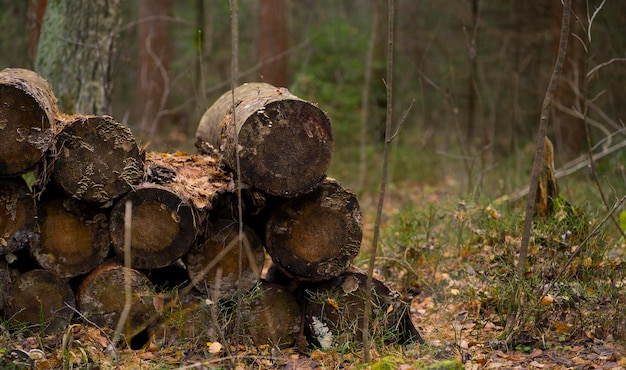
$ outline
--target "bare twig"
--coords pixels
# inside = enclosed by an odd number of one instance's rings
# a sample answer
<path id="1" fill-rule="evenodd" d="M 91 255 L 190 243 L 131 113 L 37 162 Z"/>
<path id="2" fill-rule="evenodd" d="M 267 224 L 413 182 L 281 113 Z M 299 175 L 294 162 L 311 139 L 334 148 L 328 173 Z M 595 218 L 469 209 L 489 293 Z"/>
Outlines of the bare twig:
<path id="1" fill-rule="evenodd" d="M 372 295 L 373 272 L 376 259 L 376 255 L 380 230 L 380 225 L 384 200 L 385 195 L 391 138 L 393 103 L 393 54 L 394 46 L 393 41 L 394 31 L 394 0 L 388 0 L 388 27 L 387 40 L 388 44 L 387 51 L 386 90 L 387 100 L 385 130 L 385 138 L 382 170 L 379 194 L 374 227 L 374 232 L 366 285 L 366 290 L 362 336 L 364 356 L 365 363 L 370 363 L 370 346 L 369 325 Z"/>

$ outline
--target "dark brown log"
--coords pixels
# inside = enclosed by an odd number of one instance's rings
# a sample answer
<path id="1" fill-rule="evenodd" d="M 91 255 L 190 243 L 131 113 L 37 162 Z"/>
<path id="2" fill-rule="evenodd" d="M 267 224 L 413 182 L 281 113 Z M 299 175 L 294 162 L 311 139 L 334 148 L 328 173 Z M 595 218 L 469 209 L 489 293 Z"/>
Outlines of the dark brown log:
<path id="1" fill-rule="evenodd" d="M 253 230 L 244 225 L 243 232 L 245 238 L 242 242 L 241 266 L 243 270 L 239 271 L 240 253 L 240 246 L 237 240 L 239 231 L 237 223 L 231 220 L 220 220 L 209 225 L 207 238 L 191 249 L 185 258 L 188 273 L 198 290 L 214 299 L 231 295 L 236 291 L 246 291 L 252 288 L 259 280 L 265 259 L 264 249 L 261 241 Z M 237 244 L 219 260 L 218 255 L 232 243 Z M 216 272 L 221 269 L 221 279 L 216 283 Z M 213 268 L 206 269 L 210 263 L 216 264 Z M 248 245 L 251 255 L 246 252 L 246 244 Z"/>
<path id="2" fill-rule="evenodd" d="M 9 286 L 7 304 L 5 308 L 4 318 L 9 321 L 11 328 L 16 329 L 25 328 L 35 332 L 56 333 L 64 330 L 69 323 L 74 313 L 75 299 L 73 292 L 68 282 L 51 271 L 37 269 L 25 273 L 16 277 Z"/>
<path id="3" fill-rule="evenodd" d="M 265 238 L 267 249 L 274 263 L 289 276 L 304 280 L 320 280 L 336 277 L 346 270 L 360 249 L 362 234 L 362 216 L 357 197 L 332 179 L 327 179 L 311 193 L 299 197 L 290 199 L 272 211 L 267 224 Z"/>
<path id="4" fill-rule="evenodd" d="M 305 326 L 313 342 L 325 349 L 350 342 L 359 342 L 362 337 L 361 331 L 364 314 L 367 273 L 352 267 L 336 278 L 301 287 L 304 291 L 304 298 Z M 386 286 L 384 282 L 374 278 L 373 281 L 371 322 L 377 323 L 372 328 L 371 338 L 380 338 L 389 343 L 405 343 L 417 341 L 423 342 L 421 335 L 411 320 L 408 303 L 402 301 L 400 295 Z"/>
<path id="5" fill-rule="evenodd" d="M 69 195 L 77 199 L 92 202 L 104 203 L 115 200 L 141 183 L 144 175 L 144 154 L 139 148 L 131 130 L 107 116 L 73 116 L 64 123 L 64 127 L 55 139 L 53 157 L 54 165 L 53 173 L 56 183 Z"/>
<path id="6" fill-rule="evenodd" d="M 81 282 L 76 295 L 78 307 L 81 313 L 90 321 L 101 327 L 112 329 L 116 328 L 125 304 L 125 273 L 130 272 L 132 292 L 132 304 L 128 318 L 124 326 L 124 334 L 129 335 L 136 332 L 138 328 L 142 328 L 156 312 L 153 302 L 155 295 L 152 284 L 145 275 L 134 269 L 127 269 L 114 261 L 109 260 L 101 265 L 92 272 Z"/>
<path id="7" fill-rule="evenodd" d="M 44 268 L 53 271 L 62 277 L 67 278 L 85 274 L 91 271 L 104 261 L 108 254 L 110 246 L 107 217 L 100 207 L 89 204 L 79 202 L 72 198 L 63 199 L 57 198 L 43 203 L 39 208 L 39 223 L 40 236 L 39 240 L 31 245 L 30 252 L 34 259 Z"/>
<path id="8" fill-rule="evenodd" d="M 36 241 L 38 236 L 36 230 L 36 217 L 37 213 L 33 197 L 24 181 L 20 178 L 14 179 L 6 179 L 0 180 L 0 254 L 10 253 L 19 249 Z"/>
<path id="9" fill-rule="evenodd" d="M 226 164 L 232 169 L 236 169 L 236 156 L 235 139 L 238 132 L 239 157 L 242 181 L 273 195 L 292 197 L 309 192 L 322 180 L 331 160 L 334 141 L 331 125 L 325 113 L 316 106 L 293 95 L 288 90 L 263 83 L 248 83 L 234 89 L 235 99 L 235 113 L 232 109 L 230 92 L 225 93 L 207 110 L 201 119 L 196 134 L 196 146 L 202 153 L 212 153 L 217 150 L 223 153 Z M 232 123 L 234 114 L 236 122 Z"/>
<path id="10" fill-rule="evenodd" d="M 49 84 L 35 72 L 26 69 L 8 68 L 0 71 L 0 135 L 2 142 L 0 146 L 0 176 L 7 176 L 20 174 L 31 170 L 35 167 L 51 144 L 57 110 L 55 96 Z"/>
<path id="11" fill-rule="evenodd" d="M 118 200 L 112 208 L 110 218 L 110 233 L 114 250 L 119 259 L 123 261 L 124 251 L 124 218 L 126 201 L 132 202 L 131 242 L 132 267 L 142 269 L 153 269 L 168 266 L 181 257 L 188 251 L 196 237 L 197 230 L 192 207 L 171 190 L 165 187 L 149 183 L 144 183 Z"/>
<path id="12" fill-rule="evenodd" d="M 273 345 L 283 348 L 291 347 L 295 345 L 302 326 L 302 312 L 293 293 L 288 291 L 287 287 L 263 281 L 251 293 L 251 299 L 244 302 L 244 307 L 242 313 L 245 332 L 249 335 L 256 346 L 267 344 Z"/>

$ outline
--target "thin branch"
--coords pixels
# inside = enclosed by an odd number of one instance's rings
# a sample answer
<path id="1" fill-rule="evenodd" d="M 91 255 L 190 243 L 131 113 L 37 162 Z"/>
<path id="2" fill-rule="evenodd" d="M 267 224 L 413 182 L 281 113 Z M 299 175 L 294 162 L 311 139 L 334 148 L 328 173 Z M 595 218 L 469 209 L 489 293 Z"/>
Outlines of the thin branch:
<path id="1" fill-rule="evenodd" d="M 569 31 L 571 7 L 571 0 L 564 0 L 563 5 L 563 12 L 561 24 L 561 29 L 558 52 L 551 78 L 543 102 L 539 126 L 539 130 L 535 155 L 529 188 L 529 195 L 527 199 L 525 219 L 518 263 L 518 274 L 521 279 L 525 271 L 532 221 L 534 215 L 539 173 L 541 168 L 541 163 L 543 156 L 545 137 L 552 104 L 566 55 Z"/>
<path id="2" fill-rule="evenodd" d="M 590 70 L 587 74 L 587 78 L 589 78 L 600 69 L 609 65 L 616 62 L 626 62 L 626 58 L 613 58 L 609 60 L 596 66 Z"/>
<path id="3" fill-rule="evenodd" d="M 369 329 L 372 294 L 373 274 L 374 266 L 376 258 L 382 213 L 386 187 L 391 137 L 393 105 L 393 55 L 394 45 L 393 41 L 394 35 L 394 0 L 388 0 L 387 60 L 386 79 L 386 93 L 387 97 L 385 130 L 385 138 L 383 158 L 383 164 L 377 208 L 374 228 L 374 232 L 366 285 L 366 291 L 362 335 L 364 358 L 365 363 L 370 363 L 370 340 Z"/>

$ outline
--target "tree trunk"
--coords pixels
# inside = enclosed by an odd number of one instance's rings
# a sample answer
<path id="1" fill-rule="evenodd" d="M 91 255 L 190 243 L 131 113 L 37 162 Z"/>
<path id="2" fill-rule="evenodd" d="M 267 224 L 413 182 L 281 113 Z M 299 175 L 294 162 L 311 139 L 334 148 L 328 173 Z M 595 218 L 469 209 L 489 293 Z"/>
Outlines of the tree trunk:
<path id="1" fill-rule="evenodd" d="M 10 285 L 7 294 L 7 303 L 4 313 L 4 318 L 9 321 L 11 328 L 17 330 L 25 328 L 32 332 L 38 332 L 42 331 L 49 334 L 62 332 L 70 322 L 74 312 L 75 298 L 69 283 L 51 271 L 36 269 L 17 276 Z"/>
<path id="2" fill-rule="evenodd" d="M 57 112 L 55 95 L 49 84 L 34 72 L 24 69 L 5 69 L 0 72 L 0 136 L 2 140 L 0 147 L 0 176 L 11 176 L 20 174 L 31 170 L 35 167 L 51 144 L 55 122 L 55 116 Z"/>
<path id="3" fill-rule="evenodd" d="M 148 134 L 150 138 L 156 132 L 160 118 L 161 113 L 166 107 L 170 91 L 170 84 L 168 72 L 170 57 L 169 28 L 169 18 L 172 12 L 172 0 L 167 0 L 138 0 L 139 12 L 138 32 L 139 54 L 138 107 L 140 126 L 142 132 Z"/>
<path id="4" fill-rule="evenodd" d="M 91 273 L 81 282 L 76 295 L 79 309 L 82 314 L 98 326 L 105 328 L 115 328 L 118 322 L 125 303 L 125 272 L 131 273 L 132 305 L 124 330 L 127 335 L 133 333 L 139 328 L 144 326 L 156 312 L 153 303 L 154 291 L 151 283 L 145 275 L 133 269 L 127 269 L 113 261 L 108 261 L 101 265 Z"/>
<path id="5" fill-rule="evenodd" d="M 359 341 L 362 336 L 361 332 L 366 293 L 367 272 L 355 268 L 351 268 L 333 279 L 307 285 L 302 287 L 306 300 L 304 305 L 305 319 L 305 327 L 313 342 L 319 344 L 324 350 L 333 346 L 340 346 L 348 342 Z M 404 344 L 417 341 L 423 343 L 423 339 L 411 320 L 410 316 L 409 305 L 401 300 L 399 294 L 391 289 L 382 281 L 373 278 L 372 311 L 372 321 L 378 324 L 372 329 L 372 337 L 384 337 L 388 343 L 399 343 Z"/>
<path id="6" fill-rule="evenodd" d="M 144 154 L 140 150 L 131 131 L 126 127 L 107 116 L 80 116 L 69 119 L 62 130 L 55 139 L 55 152 L 52 158 L 54 162 L 53 175 L 56 182 L 67 194 L 77 199 L 92 202 L 105 203 L 116 199 L 123 195 L 141 182 L 144 174 Z"/>
<path id="7" fill-rule="evenodd" d="M 362 235 L 362 215 L 356 196 L 331 179 L 326 179 L 320 186 L 310 193 L 300 197 L 289 199 L 272 211 L 266 229 L 265 239 L 267 249 L 273 260 L 288 276 L 306 280 L 320 280 L 335 277 L 345 271 L 360 250 Z"/>
<path id="8" fill-rule="evenodd" d="M 36 215 L 37 213 L 33 197 L 24 181 L 20 178 L 13 179 L 0 179 L 0 254 L 10 253 L 29 245 L 37 240 L 36 226 Z"/>
<path id="9" fill-rule="evenodd" d="M 267 344 L 285 348 L 292 347 L 298 340 L 302 325 L 302 312 L 298 303 L 293 293 L 288 291 L 286 287 L 280 285 L 262 281 L 255 289 L 253 297 L 250 301 L 246 301 L 242 309 L 242 313 L 245 332 L 249 334 L 255 346 L 259 346 Z"/>
<path id="10" fill-rule="evenodd" d="M 67 199 L 57 198 L 43 203 L 39 210 L 39 223 L 40 235 L 39 242 L 31 244 L 30 251 L 32 256 L 43 268 L 53 271 L 63 278 L 67 278 L 85 274 L 93 270 L 104 261 L 108 254 L 110 241 L 108 230 L 107 216 L 102 211 L 100 207 L 78 202 L 71 198 Z"/>
<path id="11" fill-rule="evenodd" d="M 120 19 L 120 0 L 102 0 L 86 1 L 59 0 L 48 2 L 40 35 L 35 65 L 35 70 L 50 82 L 57 94 L 60 110 L 67 113 L 100 114 L 110 114 L 110 102 L 111 84 L 115 54 L 115 43 L 118 33 L 117 29 Z"/>
<path id="12" fill-rule="evenodd" d="M 173 191 L 165 187 L 149 183 L 143 184 L 117 201 L 111 210 L 110 233 L 114 250 L 119 259 L 124 260 L 124 218 L 126 201 L 132 201 L 131 245 L 132 259 L 132 267 L 142 269 L 153 269 L 169 266 L 188 251 L 196 236 L 197 230 L 194 215 L 194 209 L 189 204 Z"/>
<path id="13" fill-rule="evenodd" d="M 587 25 L 587 1 L 577 0 L 572 2 L 572 12 L 576 15 L 570 18 L 570 30 L 567 54 L 555 94 L 553 104 L 555 108 L 551 110 L 554 126 L 557 149 L 561 148 L 561 152 L 566 153 L 565 149 L 575 156 L 579 154 L 585 148 L 586 138 L 586 133 L 584 120 L 564 110 L 573 109 L 579 113 L 583 113 L 584 96 L 582 96 L 587 72 L 586 65 L 588 42 L 585 29 Z M 562 9 L 561 1 L 553 0 L 552 4 L 554 44 L 553 48 L 555 56 L 558 52 Z"/>
<path id="14" fill-rule="evenodd" d="M 196 146 L 202 153 L 213 153 L 216 149 L 222 151 L 227 165 L 232 169 L 236 169 L 236 135 L 238 135 L 240 166 L 242 181 L 273 195 L 292 197 L 309 192 L 322 181 L 330 163 L 334 141 L 331 125 L 325 113 L 314 105 L 298 98 L 285 89 L 262 83 L 243 84 L 234 90 L 236 123 L 232 122 L 233 115 L 230 92 L 224 94 L 207 110 L 201 119 L 196 134 Z"/>
<path id="15" fill-rule="evenodd" d="M 272 85 L 287 88 L 289 81 L 287 49 L 288 47 L 286 5 L 285 0 L 260 0 L 260 10 L 261 14 L 259 22 L 259 57 L 261 66 L 260 71 L 260 76 L 261 80 Z"/>
<path id="16" fill-rule="evenodd" d="M 195 287 L 200 291 L 213 299 L 231 296 L 237 291 L 243 292 L 251 289 L 259 280 L 265 259 L 264 249 L 261 241 L 254 231 L 244 225 L 243 232 L 245 238 L 243 242 L 248 244 L 251 255 L 248 255 L 245 244 L 240 258 L 239 244 L 236 240 L 238 236 L 239 230 L 237 223 L 231 220 L 220 220 L 209 225 L 207 238 L 189 251 L 185 258 L 187 270 L 191 279 L 195 282 Z M 219 254 L 232 242 L 237 243 L 223 258 L 217 259 Z M 216 282 L 216 272 L 221 269 L 221 279 Z M 207 270 L 208 265 L 215 262 L 215 266 Z M 242 271 L 239 270 L 239 263 L 241 257 Z"/>

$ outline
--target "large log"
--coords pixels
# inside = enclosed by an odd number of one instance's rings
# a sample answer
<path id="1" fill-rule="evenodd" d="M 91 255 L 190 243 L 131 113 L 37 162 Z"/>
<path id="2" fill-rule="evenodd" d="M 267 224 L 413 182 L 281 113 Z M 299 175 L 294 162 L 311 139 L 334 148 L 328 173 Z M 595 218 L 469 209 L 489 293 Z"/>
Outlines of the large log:
<path id="1" fill-rule="evenodd" d="M 188 251 L 196 237 L 197 231 L 193 208 L 169 188 L 150 183 L 144 183 L 115 202 L 111 212 L 109 228 L 114 251 L 121 261 L 124 257 L 124 223 L 125 205 L 127 201 L 132 202 L 131 243 L 132 267 L 142 269 L 153 269 L 168 266 L 181 257 Z"/>
<path id="2" fill-rule="evenodd" d="M 77 199 L 91 202 L 106 203 L 114 200 L 141 183 L 144 175 L 144 153 L 140 150 L 130 129 L 108 116 L 74 116 L 66 118 L 61 131 L 54 140 L 54 150 L 52 155 L 53 165 L 53 176 L 57 184 L 69 195 Z"/>
<path id="3" fill-rule="evenodd" d="M 274 263 L 289 276 L 304 280 L 321 280 L 336 277 L 346 270 L 360 249 L 362 234 L 362 216 L 357 197 L 343 187 L 335 180 L 328 178 L 313 191 L 300 197 L 288 199 L 271 212 L 266 227 L 265 239 L 267 249 Z"/>
<path id="4" fill-rule="evenodd" d="M 366 290 L 367 272 L 352 267 L 338 277 L 320 282 L 309 283 L 299 287 L 304 293 L 305 327 L 312 341 L 325 349 L 350 342 L 357 342 L 361 340 L 366 296 Z M 371 322 L 376 324 L 371 326 L 371 337 L 381 339 L 388 343 L 396 343 L 423 342 L 421 335 L 411 320 L 409 305 L 401 300 L 400 294 L 390 289 L 383 281 L 373 278 L 372 290 Z"/>
<path id="5" fill-rule="evenodd" d="M 0 176 L 7 176 L 20 174 L 29 171 L 35 167 L 51 144 L 55 122 L 55 116 L 57 112 L 55 96 L 49 84 L 35 72 L 29 70 L 16 68 L 8 68 L 0 71 L 0 136 L 2 140 L 0 147 Z"/>
<path id="6" fill-rule="evenodd" d="M 192 248 L 185 257 L 186 266 L 190 277 L 198 290 L 214 299 L 230 295 L 236 291 L 246 291 L 252 288 L 259 280 L 265 259 L 264 249 L 261 241 L 254 231 L 245 225 L 242 230 L 246 240 L 242 240 L 242 253 L 240 258 L 240 246 L 237 240 L 239 231 L 237 223 L 231 220 L 219 220 L 208 226 L 208 234 L 205 239 Z M 221 269 L 221 277 L 218 283 L 215 279 L 218 269 Z M 220 258 L 220 254 L 230 245 L 231 249 Z M 246 250 L 245 242 L 249 246 L 250 256 Z M 211 269 L 207 268 L 210 263 L 215 264 Z M 238 269 L 241 261 L 241 271 Z"/>
<path id="7" fill-rule="evenodd" d="M 68 282 L 60 277 L 52 271 L 36 269 L 17 276 L 10 285 L 7 294 L 7 302 L 4 312 L 4 318 L 9 321 L 11 328 L 16 330 L 24 328 L 34 332 L 57 333 L 63 330 L 69 324 L 74 312 L 75 302 L 74 294 Z"/>
<path id="8" fill-rule="evenodd" d="M 33 257 L 43 268 L 54 271 L 60 276 L 66 278 L 77 276 L 90 272 L 106 259 L 109 251 L 110 241 L 107 216 L 100 207 L 90 204 L 79 202 L 72 198 L 57 198 L 43 202 L 39 208 L 39 223 L 40 236 L 39 240 L 30 246 L 30 252 Z"/>
<path id="9" fill-rule="evenodd" d="M 13 252 L 36 241 L 38 236 L 36 230 L 36 217 L 37 213 L 33 197 L 24 181 L 20 178 L 13 179 L 4 179 L 0 180 L 0 254 Z"/>
<path id="10" fill-rule="evenodd" d="M 124 326 L 124 331 L 126 335 L 134 334 L 138 328 L 142 328 L 156 313 L 153 301 L 155 295 L 153 286 L 147 277 L 137 270 L 125 268 L 114 261 L 110 260 L 100 265 L 83 280 L 78 288 L 76 296 L 78 308 L 86 318 L 101 327 L 112 329 L 116 328 L 125 304 L 125 274 L 130 273 L 132 296 L 130 312 Z"/>
<path id="11" fill-rule="evenodd" d="M 236 168 L 236 142 L 238 143 L 241 175 L 242 181 L 273 195 L 291 197 L 303 194 L 310 191 L 322 181 L 330 163 L 334 142 L 331 125 L 325 113 L 316 106 L 297 97 L 284 88 L 278 88 L 265 83 L 248 83 L 235 88 L 235 112 L 232 108 L 231 92 L 224 93 L 202 116 L 196 134 L 196 146 L 202 153 L 212 153 L 217 150 L 223 153 L 225 162 L 232 170 Z"/>
<path id="12" fill-rule="evenodd" d="M 265 281 L 261 282 L 250 294 L 251 298 L 244 301 L 242 312 L 245 333 L 249 335 L 256 346 L 267 344 L 273 345 L 283 348 L 292 347 L 297 343 L 302 327 L 302 311 L 293 293 L 289 291 L 287 287 Z"/>

